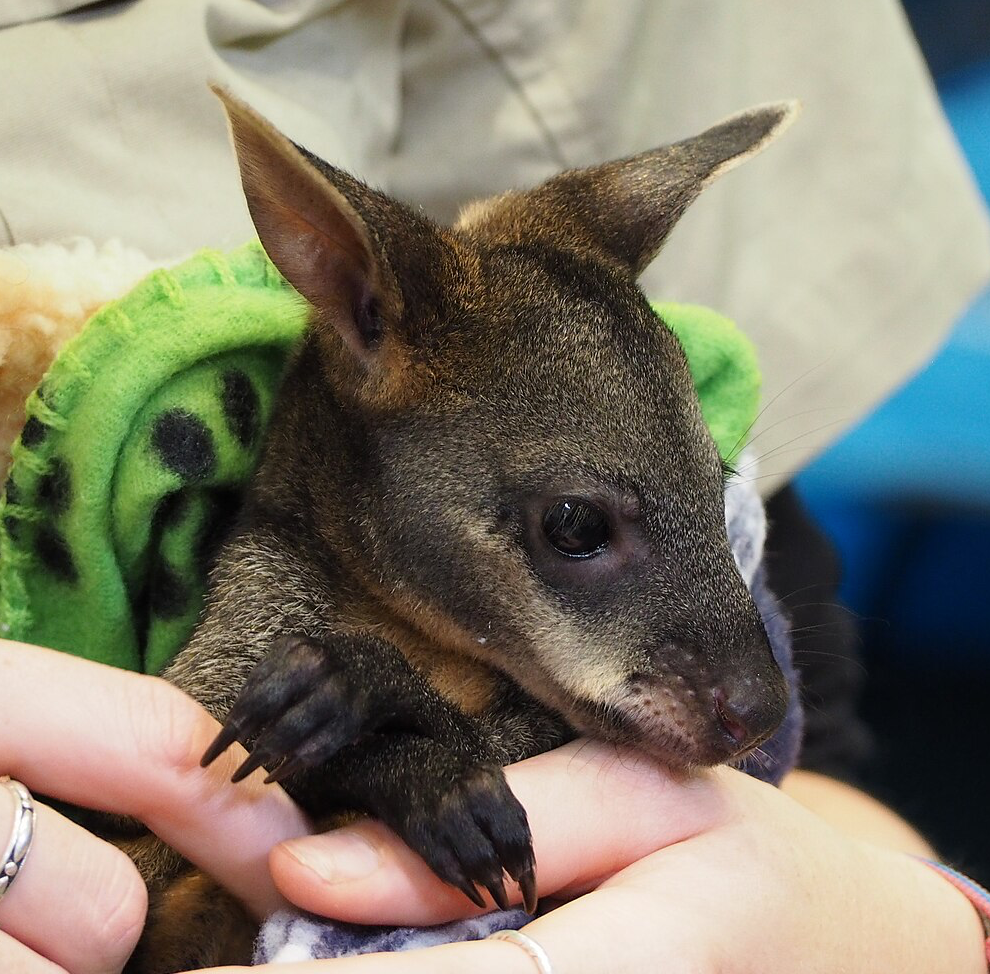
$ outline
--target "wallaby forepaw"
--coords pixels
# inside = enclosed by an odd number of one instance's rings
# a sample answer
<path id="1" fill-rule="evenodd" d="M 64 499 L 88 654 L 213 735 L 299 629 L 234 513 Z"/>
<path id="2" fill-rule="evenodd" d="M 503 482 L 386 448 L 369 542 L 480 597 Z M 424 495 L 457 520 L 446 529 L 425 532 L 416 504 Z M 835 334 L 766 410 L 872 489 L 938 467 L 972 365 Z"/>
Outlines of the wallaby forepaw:
<path id="1" fill-rule="evenodd" d="M 388 659 L 374 660 L 365 646 L 359 660 L 344 640 L 321 642 L 301 636 L 280 637 L 250 675 L 228 715 L 223 728 L 201 759 L 205 767 L 237 740 L 246 746 L 250 753 L 231 778 L 236 783 L 261 766 L 270 769 L 266 782 L 281 781 L 307 768 L 326 764 L 345 747 L 388 726 L 415 727 L 415 697 L 394 688 L 369 691 L 376 683 L 359 665 L 379 665 L 379 684 Z M 376 783 L 374 763 L 370 761 L 360 788 L 350 793 L 356 807 L 374 808 L 428 864 L 440 878 L 464 892 L 479 907 L 486 905 L 477 887 L 488 890 L 496 904 L 506 909 L 505 873 L 519 885 L 526 908 L 532 912 L 536 905 L 535 861 L 526 813 L 508 787 L 501 768 L 456 755 L 444 746 L 413 730 L 410 739 L 439 761 L 433 775 L 422 751 L 390 756 L 391 763 L 377 770 L 384 778 Z M 389 735 L 381 735 L 382 746 L 389 747 Z M 403 785 L 395 788 L 396 774 Z M 391 743 L 403 741 L 401 733 Z"/>
<path id="2" fill-rule="evenodd" d="M 403 837 L 441 879 L 459 889 L 480 908 L 486 905 L 476 887 L 486 888 L 499 908 L 509 908 L 503 880 L 505 873 L 519 885 L 525 907 L 531 913 L 535 912 L 537 897 L 532 839 L 525 811 L 510 790 L 501 768 L 494 766 L 474 766 L 453 785 L 432 793 L 422 792 L 412 797 L 412 806 L 400 826 Z"/>
<path id="3" fill-rule="evenodd" d="M 302 769 L 324 762 L 363 733 L 372 729 L 368 694 L 358 687 L 324 644 L 302 636 L 285 636 L 276 640 L 268 654 L 252 671 L 227 717 L 223 728 L 200 761 L 205 768 L 237 740 L 249 748 L 249 755 L 232 776 L 232 782 L 240 781 L 261 766 L 271 769 L 265 783 L 281 781 Z"/>

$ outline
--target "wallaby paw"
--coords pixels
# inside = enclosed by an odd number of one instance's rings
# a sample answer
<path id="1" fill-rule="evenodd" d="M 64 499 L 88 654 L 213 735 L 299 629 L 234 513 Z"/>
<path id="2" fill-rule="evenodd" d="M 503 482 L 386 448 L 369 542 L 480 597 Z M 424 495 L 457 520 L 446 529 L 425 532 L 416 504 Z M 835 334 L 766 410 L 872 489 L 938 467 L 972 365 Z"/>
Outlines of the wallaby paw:
<path id="1" fill-rule="evenodd" d="M 531 913 L 535 912 L 537 897 L 532 839 L 525 811 L 509 788 L 501 767 L 477 765 L 467 770 L 453 785 L 446 783 L 442 791 L 419 792 L 412 797 L 412 804 L 397 824 L 404 839 L 441 879 L 460 890 L 480 908 L 486 905 L 476 887 L 486 888 L 499 908 L 509 908 L 503 880 L 505 873 L 519 885 L 525 907 Z"/>
<path id="2" fill-rule="evenodd" d="M 204 754 L 200 764 L 206 767 L 237 740 L 249 748 L 249 755 L 231 777 L 237 783 L 261 766 L 271 769 L 265 783 L 281 781 L 301 770 L 324 762 L 364 733 L 374 730 L 370 695 L 347 674 L 345 662 L 334 659 L 328 646 L 302 636 L 285 636 L 276 640 L 268 654 L 252 671 L 228 715 L 221 731 Z M 383 716 L 375 712 L 376 723 Z"/>

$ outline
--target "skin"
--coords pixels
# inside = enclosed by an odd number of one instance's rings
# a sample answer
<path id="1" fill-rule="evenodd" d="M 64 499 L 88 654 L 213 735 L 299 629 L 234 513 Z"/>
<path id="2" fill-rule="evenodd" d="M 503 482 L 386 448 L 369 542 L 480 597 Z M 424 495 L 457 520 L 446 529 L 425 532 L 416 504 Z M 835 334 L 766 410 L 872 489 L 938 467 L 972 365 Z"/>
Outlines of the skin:
<path id="1" fill-rule="evenodd" d="M 929 854 L 926 843 L 892 813 L 858 792 L 818 776 L 794 773 L 781 792 L 725 768 L 678 779 L 642 757 L 597 744 L 578 742 L 508 768 L 509 783 L 531 816 L 542 893 L 565 903 L 525 928 L 545 947 L 559 974 L 653 970 L 730 974 L 898 970 L 902 974 L 980 974 L 986 970 L 979 919 L 964 898 L 930 870 L 902 853 Z M 226 780 L 245 752 L 237 747 L 208 769 L 199 767 L 198 756 L 219 727 L 205 711 L 169 684 L 34 647 L 0 641 L 0 683 L 7 689 L 0 739 L 6 770 L 37 793 L 137 817 L 240 897 L 257 917 L 291 900 L 301 906 L 356 921 L 427 924 L 465 915 L 472 909 L 380 824 L 364 820 L 331 835 L 309 836 L 306 819 L 277 786 L 263 786 L 261 770 L 236 787 Z M 108 974 L 119 971 L 139 936 L 146 909 L 145 888 L 129 858 L 39 802 L 36 839 L 23 874 L 0 903 L 0 968 L 13 974 Z M 482 942 L 417 952 L 297 965 L 294 974 L 322 971 L 361 974 L 476 972 L 532 974 L 532 962 L 512 944 Z M 9 830 L 13 804 L 0 801 L 0 836 Z"/>

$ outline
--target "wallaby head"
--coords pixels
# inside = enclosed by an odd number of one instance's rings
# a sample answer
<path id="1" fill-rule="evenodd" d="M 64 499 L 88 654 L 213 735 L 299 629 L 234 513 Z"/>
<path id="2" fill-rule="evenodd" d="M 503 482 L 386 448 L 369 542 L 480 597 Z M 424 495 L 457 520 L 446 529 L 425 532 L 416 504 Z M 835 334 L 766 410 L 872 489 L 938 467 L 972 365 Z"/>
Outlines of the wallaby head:
<path id="1" fill-rule="evenodd" d="M 580 732 L 632 744 L 675 764 L 711 764 L 738 756 L 767 737 L 784 716 L 787 688 L 727 542 L 723 507 L 724 469 L 702 417 L 683 353 L 674 335 L 658 320 L 635 282 L 684 210 L 710 180 L 767 144 L 795 114 L 794 104 L 769 105 L 737 115 L 692 139 L 595 168 L 565 172 L 537 188 L 470 205 L 453 228 L 443 228 L 300 149 L 244 104 L 218 91 L 228 111 L 247 201 L 263 245 L 275 264 L 315 308 L 308 347 L 296 369 L 310 370 L 307 383 L 288 378 L 285 395 L 322 398 L 320 417 L 348 425 L 352 442 L 333 441 L 342 458 L 314 461 L 320 430 L 307 430 L 304 463 L 311 503 L 325 512 L 327 542 L 351 553 L 352 583 L 374 591 L 390 618 L 434 639 L 438 651 L 470 656 L 500 670 L 565 717 Z"/>

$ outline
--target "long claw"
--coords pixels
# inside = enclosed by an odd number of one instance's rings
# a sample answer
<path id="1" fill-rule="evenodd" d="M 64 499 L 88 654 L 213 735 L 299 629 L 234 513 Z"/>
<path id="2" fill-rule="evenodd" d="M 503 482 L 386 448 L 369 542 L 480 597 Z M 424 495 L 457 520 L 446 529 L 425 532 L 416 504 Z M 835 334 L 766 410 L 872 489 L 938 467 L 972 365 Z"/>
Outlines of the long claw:
<path id="1" fill-rule="evenodd" d="M 528 868 L 519 876 L 517 881 L 523 897 L 523 904 L 526 911 L 533 916 L 536 912 L 538 903 L 538 893 L 534 868 Z"/>
<path id="2" fill-rule="evenodd" d="M 482 909 L 486 909 L 486 904 L 484 899 L 475 886 L 469 881 L 455 884 L 475 905 Z"/>
<path id="3" fill-rule="evenodd" d="M 234 773 L 230 779 L 232 783 L 238 783 L 252 773 L 253 771 L 262 766 L 269 756 L 259 749 L 255 748 L 249 755 L 241 765 Z"/>
<path id="4" fill-rule="evenodd" d="M 486 888 L 499 908 L 503 911 L 509 909 L 509 903 L 504 885 L 504 881 L 500 878 L 496 881 L 488 882 L 484 884 Z"/>
<path id="5" fill-rule="evenodd" d="M 200 761 L 201 767 L 207 767 L 237 740 L 240 728 L 233 724 L 227 723 L 222 728 L 214 740 L 205 751 Z"/>
<path id="6" fill-rule="evenodd" d="M 269 773 L 263 782 L 266 784 L 279 783 L 286 779 L 305 767 L 307 762 L 299 756 L 295 756 L 286 760 L 278 767 Z"/>

